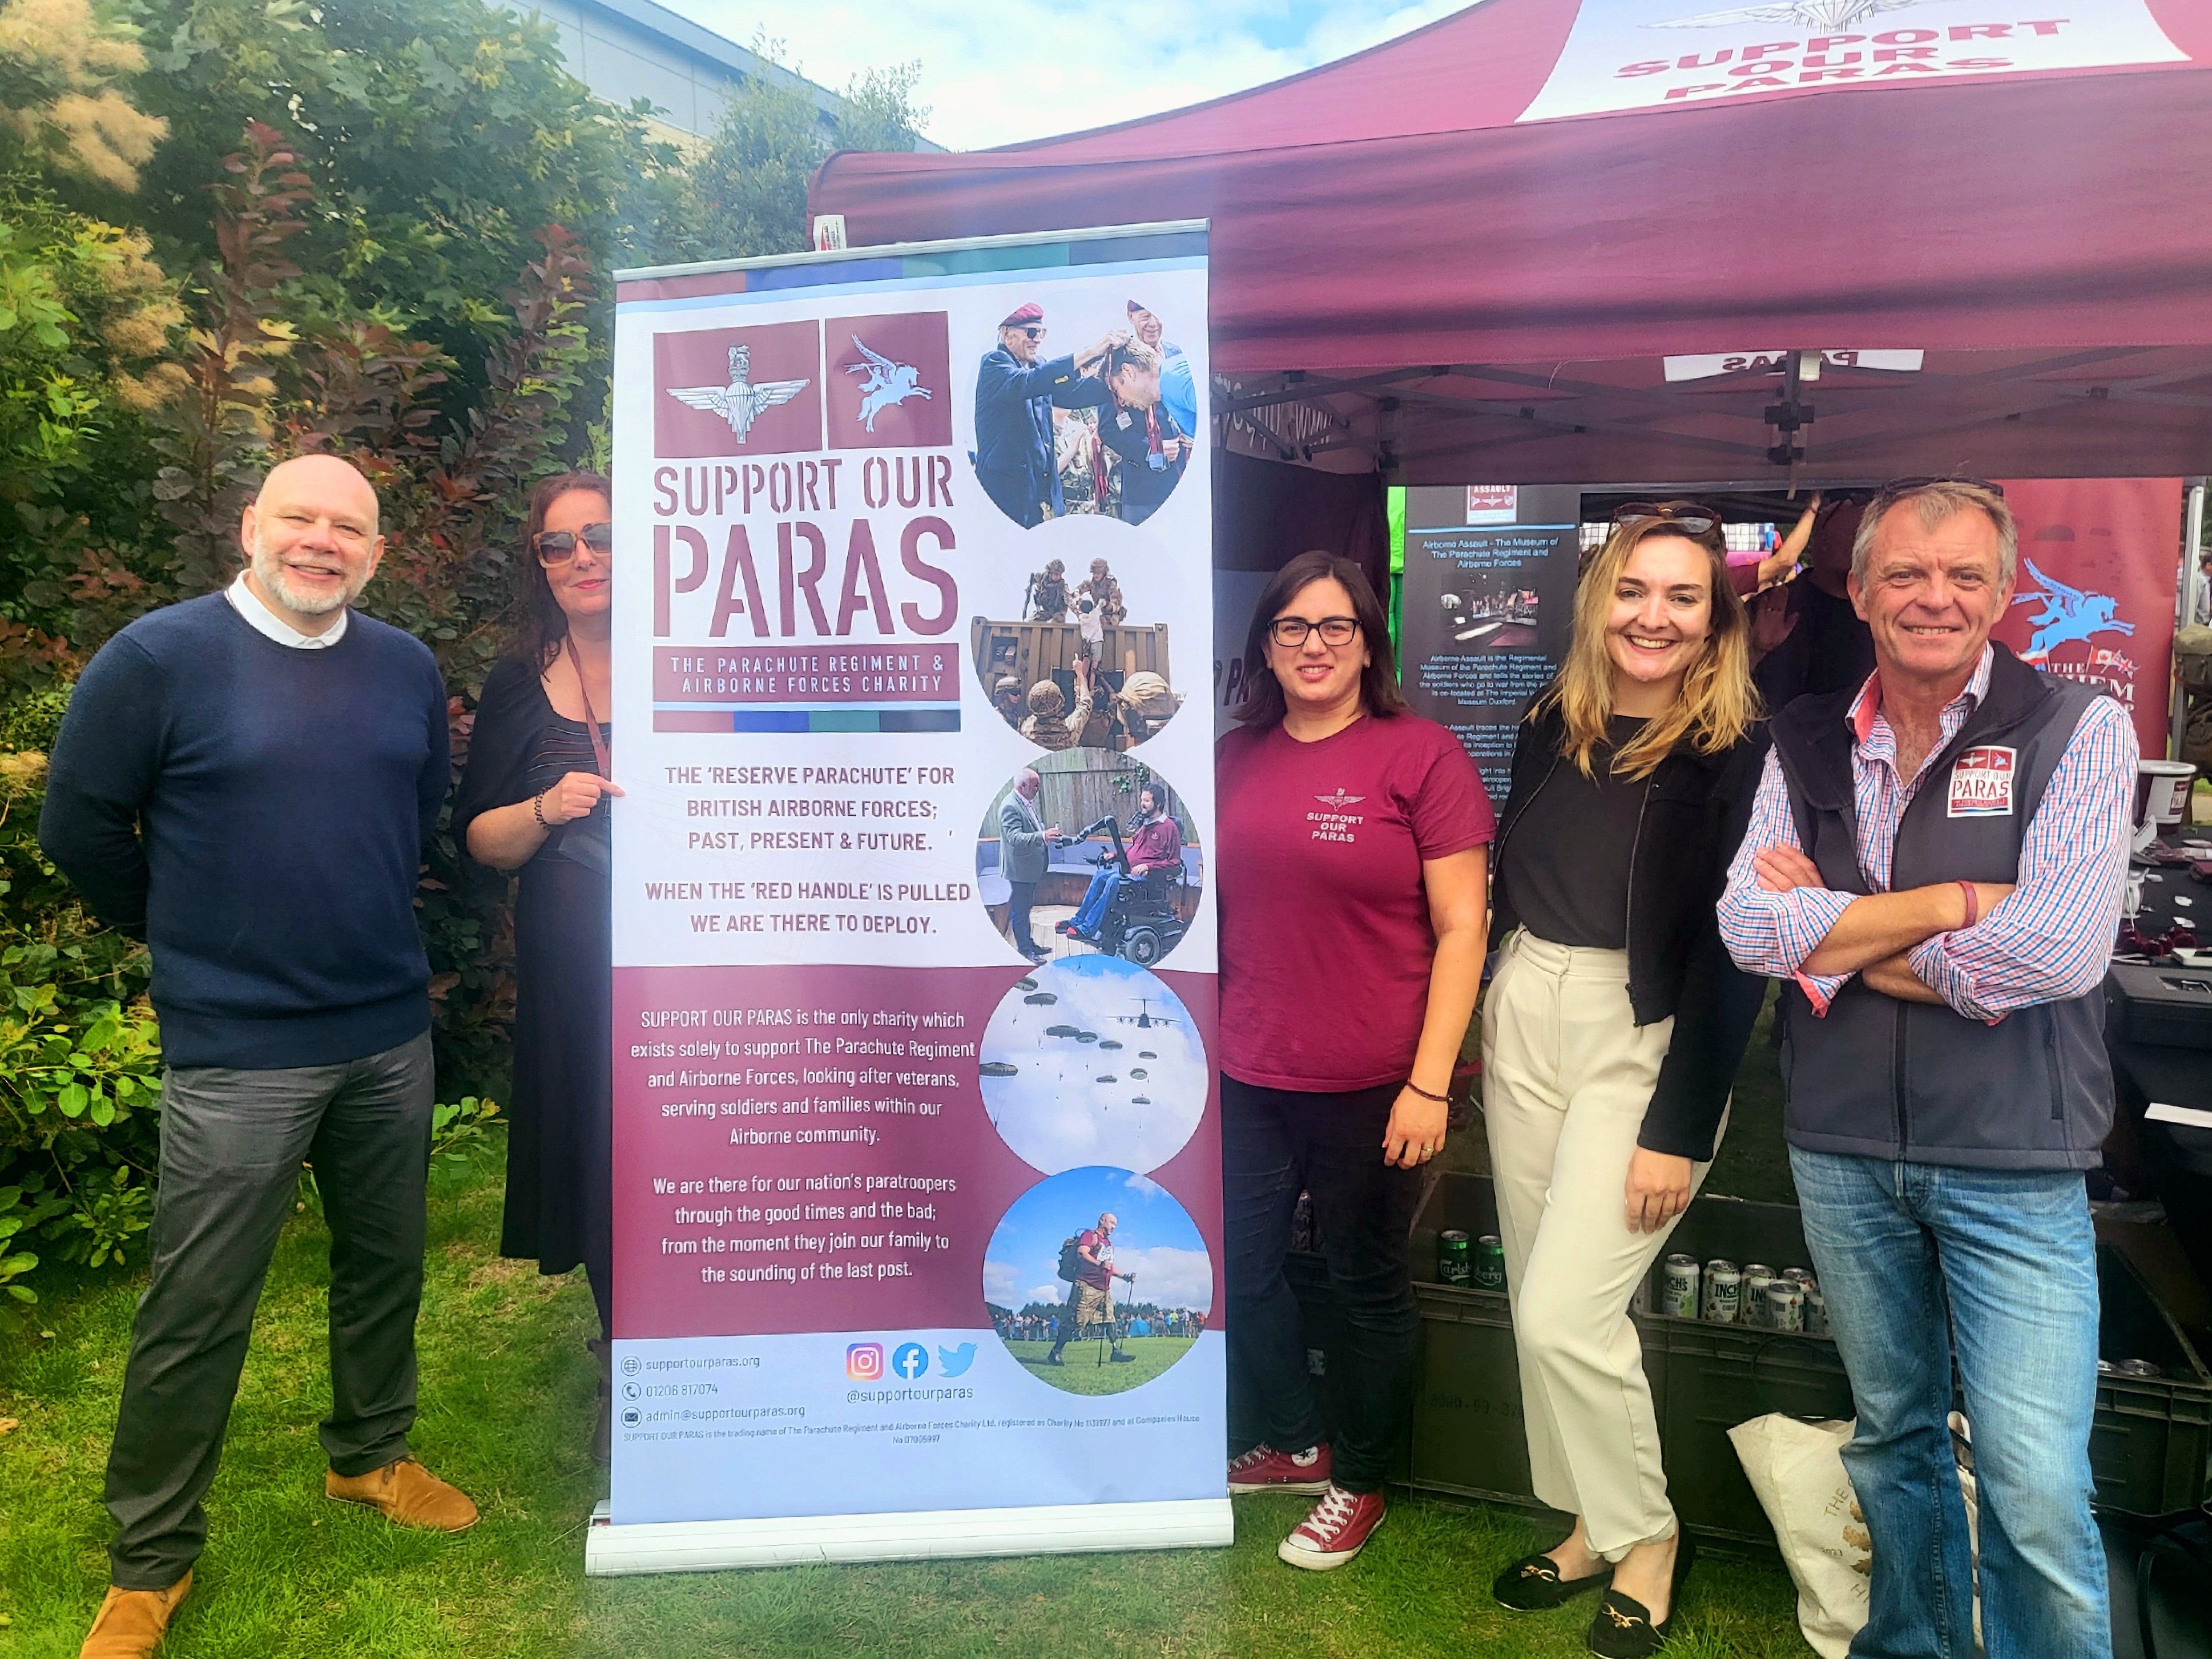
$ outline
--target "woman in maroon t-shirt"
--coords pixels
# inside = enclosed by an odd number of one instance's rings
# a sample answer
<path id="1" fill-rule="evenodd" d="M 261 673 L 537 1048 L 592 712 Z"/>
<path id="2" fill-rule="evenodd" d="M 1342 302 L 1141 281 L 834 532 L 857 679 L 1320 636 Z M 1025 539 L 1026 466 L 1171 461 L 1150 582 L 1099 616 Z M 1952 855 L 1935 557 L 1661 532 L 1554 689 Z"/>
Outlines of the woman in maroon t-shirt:
<path id="1" fill-rule="evenodd" d="M 1296 557 L 1271 582 L 1256 606 L 1243 660 L 1265 665 L 1218 750 L 1222 1083 L 1231 1408 L 1230 1490 L 1310 1492 L 1322 1499 L 1278 1549 L 1287 1564 L 1322 1571 L 1351 1559 L 1383 1516 L 1385 1464 L 1410 1415 L 1418 1324 L 1407 1248 L 1419 1168 L 1443 1145 L 1449 1081 L 1471 1015 L 1483 963 L 1490 806 L 1474 765 L 1448 731 L 1404 711 L 1382 609 L 1357 565 L 1321 551 Z M 1310 1193 L 1322 1249 L 1351 1332 L 1334 1445 L 1322 1445 L 1307 1375 L 1300 1313 L 1284 1271 L 1299 1191 Z"/>

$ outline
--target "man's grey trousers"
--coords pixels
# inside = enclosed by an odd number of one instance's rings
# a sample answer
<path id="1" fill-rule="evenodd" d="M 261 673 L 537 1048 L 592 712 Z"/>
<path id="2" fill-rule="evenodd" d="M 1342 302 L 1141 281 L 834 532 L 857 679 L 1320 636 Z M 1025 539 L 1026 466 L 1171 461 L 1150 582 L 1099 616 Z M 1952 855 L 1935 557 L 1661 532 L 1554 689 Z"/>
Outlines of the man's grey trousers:
<path id="1" fill-rule="evenodd" d="M 261 1289 L 283 1222 L 293 1207 L 302 1161 L 312 1161 L 331 1235 L 329 1326 L 333 1405 L 319 1431 L 331 1468 L 343 1476 L 368 1473 L 406 1455 L 416 1402 L 414 1327 L 422 1291 L 426 1188 L 434 1094 L 432 1047 L 428 1032 L 406 1044 L 346 1063 L 276 1070 L 177 1068 L 165 1073 L 158 1189 L 151 1231 L 151 1279 L 139 1304 L 106 1484 L 106 1503 L 120 1531 L 111 1548 L 113 1583 L 127 1589 L 166 1589 L 192 1565 L 206 1542 L 203 1499 L 215 1476 Z"/>

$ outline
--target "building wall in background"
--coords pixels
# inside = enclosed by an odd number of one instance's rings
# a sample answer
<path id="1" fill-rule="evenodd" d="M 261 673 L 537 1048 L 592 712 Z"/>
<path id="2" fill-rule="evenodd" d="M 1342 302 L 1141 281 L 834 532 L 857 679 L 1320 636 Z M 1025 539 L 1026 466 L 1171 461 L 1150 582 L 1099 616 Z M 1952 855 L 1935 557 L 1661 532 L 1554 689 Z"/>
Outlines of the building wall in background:
<path id="1" fill-rule="evenodd" d="M 531 0 L 531 9 L 557 28 L 567 67 L 599 97 L 622 106 L 645 97 L 659 111 L 654 121 L 665 137 L 696 152 L 719 127 L 723 107 L 731 94 L 755 78 L 805 86 L 820 113 L 825 134 L 832 137 L 844 111 L 843 99 L 649 0 Z M 921 149 L 939 148 L 924 140 Z"/>

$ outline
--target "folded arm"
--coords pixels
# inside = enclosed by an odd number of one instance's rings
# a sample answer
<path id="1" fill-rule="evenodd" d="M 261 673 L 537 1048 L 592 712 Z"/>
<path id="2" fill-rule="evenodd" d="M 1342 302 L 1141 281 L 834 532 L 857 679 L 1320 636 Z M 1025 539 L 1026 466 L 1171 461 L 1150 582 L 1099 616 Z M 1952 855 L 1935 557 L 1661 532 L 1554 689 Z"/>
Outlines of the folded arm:
<path id="1" fill-rule="evenodd" d="M 1757 859 L 1761 853 L 1779 848 L 1803 854 L 1778 757 L 1771 749 L 1764 762 L 1745 835 L 1732 859 L 1717 912 L 1720 933 L 1732 959 L 1746 972 L 1796 981 L 1821 1010 L 1848 975 L 1817 975 L 1803 970 L 1806 960 L 1832 928 L 1853 896 L 1812 883 L 1779 890 L 1763 882 Z"/>
<path id="2" fill-rule="evenodd" d="M 1827 889 L 1799 837 L 1778 757 L 1770 751 L 1754 801 L 1749 827 L 1733 861 L 1718 911 L 1722 935 L 1734 960 L 1747 971 L 1796 979 L 1820 1012 L 1852 974 L 1862 974 L 1869 988 L 1908 1000 L 1942 1000 L 1917 978 L 1905 955 L 1934 937 L 1967 927 L 1966 890 L 1958 883 L 1943 883 L 1895 892 L 1855 895 Z M 2004 884 L 1975 884 L 1974 914 L 1987 916 L 2013 890 Z"/>
<path id="3" fill-rule="evenodd" d="M 2108 968 L 2124 892 L 2138 745 L 2131 718 L 2115 700 L 2100 696 L 2085 710 L 2023 836 L 2017 886 L 1973 927 L 1939 932 L 1905 953 L 1911 972 L 1962 1016 L 1990 1022 L 2023 1006 L 2080 998 L 2099 985 Z"/>

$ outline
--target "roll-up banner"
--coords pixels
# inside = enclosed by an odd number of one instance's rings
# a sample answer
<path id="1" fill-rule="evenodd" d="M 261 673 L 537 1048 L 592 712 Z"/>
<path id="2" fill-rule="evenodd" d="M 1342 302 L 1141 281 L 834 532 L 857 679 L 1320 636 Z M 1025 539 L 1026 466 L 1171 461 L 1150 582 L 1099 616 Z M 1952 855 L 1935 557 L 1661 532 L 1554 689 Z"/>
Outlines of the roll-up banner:
<path id="1" fill-rule="evenodd" d="M 1227 1544 L 1220 1166 L 1215 1066 L 1212 632 L 1206 230 L 1196 222 L 919 245 L 621 274 L 617 289 L 613 447 L 616 526 L 613 931 L 614 1420 L 611 1497 L 587 1532 L 587 1570 L 615 1573 L 782 1563 Z"/>

